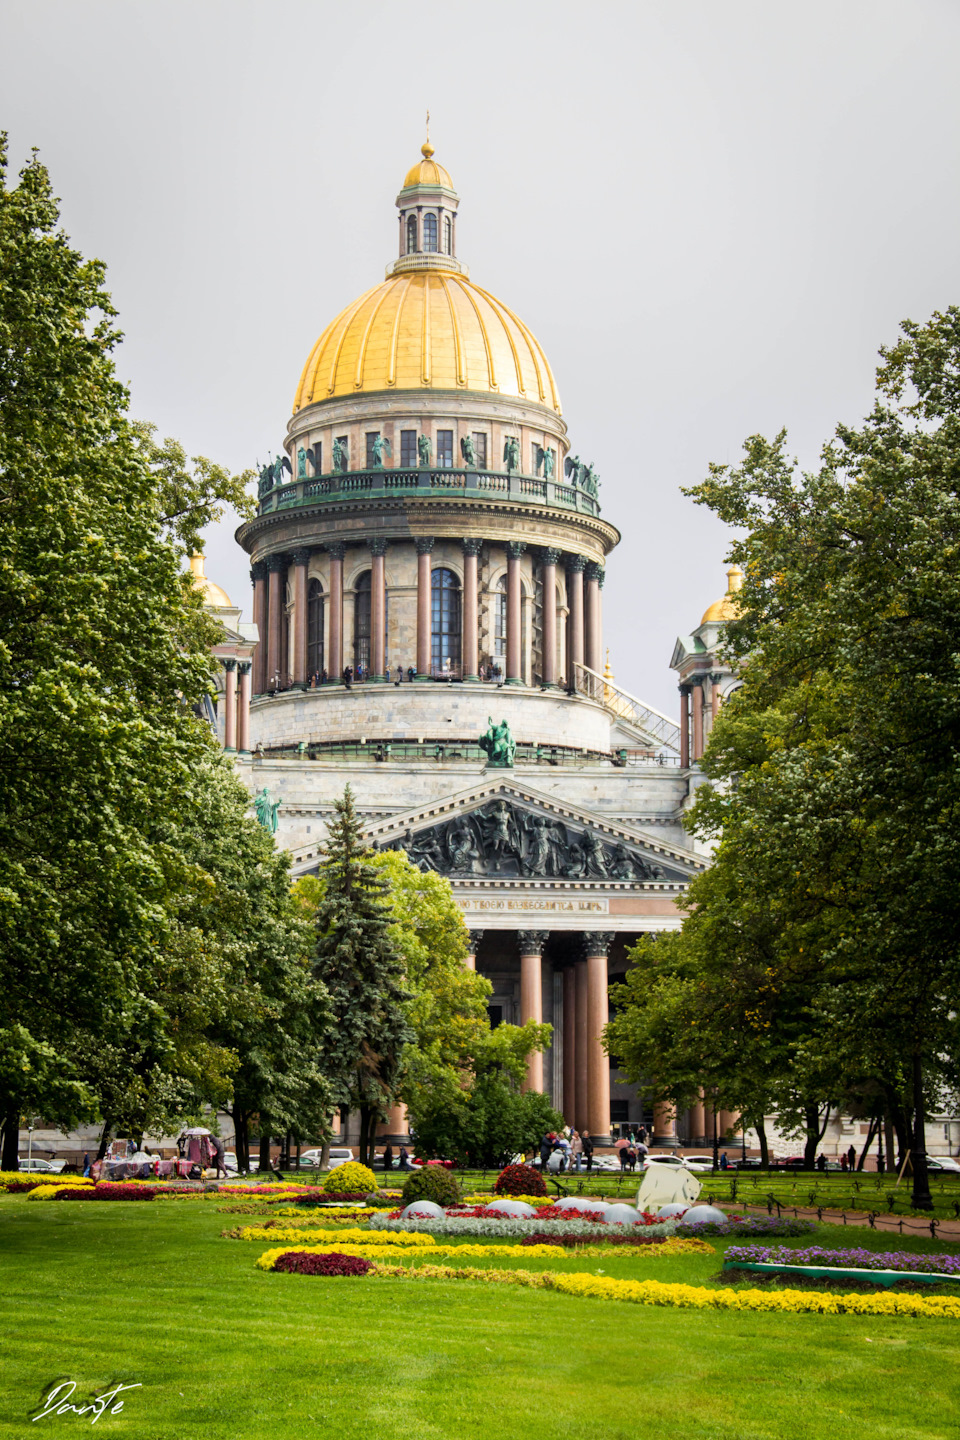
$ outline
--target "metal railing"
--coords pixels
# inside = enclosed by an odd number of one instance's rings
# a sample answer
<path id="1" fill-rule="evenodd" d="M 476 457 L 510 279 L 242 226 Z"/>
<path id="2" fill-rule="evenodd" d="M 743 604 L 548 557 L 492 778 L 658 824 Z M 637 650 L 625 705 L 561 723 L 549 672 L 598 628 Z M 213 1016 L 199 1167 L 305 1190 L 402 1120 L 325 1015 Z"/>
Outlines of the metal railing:
<path id="1" fill-rule="evenodd" d="M 598 501 L 584 490 L 561 481 L 493 471 L 431 467 L 411 469 L 367 469 L 299 479 L 273 488 L 259 496 L 259 513 L 263 515 L 291 507 L 358 498 L 368 499 L 385 498 L 404 493 L 454 494 L 480 499 L 495 497 L 526 503 L 540 503 L 593 516 L 601 514 Z"/>
<path id="2" fill-rule="evenodd" d="M 617 685 L 613 680 L 605 677 L 581 662 L 575 662 L 577 692 L 599 701 L 619 719 L 629 724 L 651 740 L 655 746 L 665 746 L 676 754 L 680 748 L 680 728 L 678 723 Z"/>

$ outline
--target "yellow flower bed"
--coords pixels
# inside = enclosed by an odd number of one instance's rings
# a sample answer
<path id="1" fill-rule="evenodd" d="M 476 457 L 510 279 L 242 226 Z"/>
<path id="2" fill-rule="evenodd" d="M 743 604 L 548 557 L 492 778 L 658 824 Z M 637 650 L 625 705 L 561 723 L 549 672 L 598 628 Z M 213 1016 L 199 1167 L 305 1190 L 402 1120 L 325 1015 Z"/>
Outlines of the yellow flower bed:
<path id="1" fill-rule="evenodd" d="M 92 1186 L 96 1183 L 91 1177 L 73 1176 L 62 1176 L 51 1173 L 44 1175 L 41 1186 L 35 1187 L 34 1191 L 25 1193 L 35 1193 L 36 1188 L 67 1185 L 72 1187 L 85 1186 Z M 6 1191 L 7 1187 L 14 1183 L 36 1178 L 38 1172 L 0 1172 L 0 1191 Z"/>
<path id="2" fill-rule="evenodd" d="M 676 1283 L 624 1280 L 583 1273 L 564 1275 L 558 1273 L 426 1265 L 415 1267 L 385 1264 L 375 1259 L 371 1276 L 383 1278 L 461 1280 L 509 1284 L 552 1290 L 576 1296 L 682 1308 L 749 1311 L 960 1319 L 960 1298 L 918 1296 L 907 1294 L 838 1294 L 809 1291 L 721 1290 Z"/>
<path id="3" fill-rule="evenodd" d="M 301 1241 L 316 1246 L 318 1242 L 327 1242 L 322 1248 L 327 1249 L 334 1243 L 338 1249 L 344 1244 L 358 1244 L 377 1249 L 388 1247 L 408 1249 L 413 1248 L 435 1249 L 436 1243 L 433 1236 L 415 1232 L 367 1231 L 358 1227 L 330 1229 L 312 1227 L 308 1229 L 253 1226 L 244 1226 L 233 1232 L 227 1232 L 230 1238 L 249 1240 L 283 1241 L 287 1243 Z"/>
<path id="4" fill-rule="evenodd" d="M 431 1258 L 488 1257 L 517 1259 L 532 1258 L 557 1259 L 610 1257 L 610 1250 L 602 1246 L 591 1246 L 565 1251 L 554 1245 L 544 1244 L 529 1246 L 504 1244 L 422 1245 L 406 1246 L 403 1253 L 417 1259 L 428 1254 Z M 702 1239 L 670 1239 L 662 1245 L 647 1247 L 640 1252 L 644 1259 L 662 1255 L 674 1256 L 681 1253 L 713 1253 L 713 1247 Z M 272 1270 L 278 1256 L 287 1253 L 329 1253 L 329 1245 L 301 1244 L 276 1246 L 260 1256 L 256 1263 L 257 1269 Z M 367 1243 L 343 1244 L 335 1238 L 335 1252 L 378 1261 L 385 1253 L 382 1247 Z M 262 1234 L 244 1234 L 241 1238 L 292 1238 L 273 1231 Z M 421 1235 L 412 1238 L 429 1242 L 432 1237 Z M 438 1267 L 427 1265 L 426 1270 L 432 1274 Z M 515 1272 L 495 1271 L 498 1276 Z"/>
<path id="5" fill-rule="evenodd" d="M 60 1189 L 68 1188 L 91 1187 L 96 1183 L 92 1180 L 80 1179 L 66 1179 L 62 1180 L 45 1180 L 43 1184 L 26 1193 L 27 1201 L 45 1201 L 53 1199 Z"/>
<path id="6" fill-rule="evenodd" d="M 377 1213 L 381 1213 L 379 1207 L 358 1206 L 339 1206 L 336 1211 L 324 1210 L 318 1213 L 319 1218 L 315 1221 L 309 1220 L 310 1210 L 299 1207 L 285 1206 L 270 1212 L 273 1216 L 280 1218 L 294 1218 L 300 1220 L 301 1224 L 318 1224 L 329 1226 L 354 1223 L 357 1219 L 366 1219 Z"/>

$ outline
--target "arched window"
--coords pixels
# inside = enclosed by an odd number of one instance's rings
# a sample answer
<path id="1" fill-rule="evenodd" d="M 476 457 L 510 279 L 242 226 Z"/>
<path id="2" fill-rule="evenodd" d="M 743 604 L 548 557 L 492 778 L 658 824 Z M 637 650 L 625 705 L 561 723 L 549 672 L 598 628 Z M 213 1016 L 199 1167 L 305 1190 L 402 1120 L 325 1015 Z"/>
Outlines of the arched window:
<path id="1" fill-rule="evenodd" d="M 494 598 L 494 623 L 493 630 L 494 644 L 493 653 L 495 658 L 505 659 L 507 646 L 507 579 L 505 575 L 500 578 Z"/>
<path id="2" fill-rule="evenodd" d="M 307 658 L 308 672 L 310 676 L 321 674 L 324 668 L 324 598 L 322 585 L 319 580 L 313 579 L 309 582 L 307 602 Z"/>
<path id="3" fill-rule="evenodd" d="M 431 213 L 424 216 L 423 226 L 424 234 L 424 251 L 431 253 L 436 253 L 438 249 L 437 217 Z"/>
<path id="4" fill-rule="evenodd" d="M 448 255 L 452 254 L 452 218 L 448 216 L 444 218 L 443 227 L 444 244 L 443 245 L 444 253 Z"/>
<path id="5" fill-rule="evenodd" d="M 371 571 L 366 571 L 358 578 L 355 589 L 354 626 L 354 668 L 362 666 L 365 672 L 369 671 L 371 656 Z"/>
<path id="6" fill-rule="evenodd" d="M 461 661 L 461 600 L 460 583 L 455 573 L 445 568 L 437 568 L 432 571 L 432 640 L 431 663 L 433 672 L 456 673 L 459 669 Z"/>
<path id="7" fill-rule="evenodd" d="M 406 253 L 409 254 L 415 253 L 417 248 L 417 223 L 415 214 L 408 214 L 406 225 Z"/>

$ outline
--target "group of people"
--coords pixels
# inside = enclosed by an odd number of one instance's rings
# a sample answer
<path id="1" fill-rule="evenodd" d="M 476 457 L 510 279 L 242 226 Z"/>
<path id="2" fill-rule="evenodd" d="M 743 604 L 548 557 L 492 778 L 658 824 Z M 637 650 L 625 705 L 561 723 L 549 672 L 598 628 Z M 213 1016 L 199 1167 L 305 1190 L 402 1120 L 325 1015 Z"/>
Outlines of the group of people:
<path id="1" fill-rule="evenodd" d="M 410 1162 L 409 1153 L 406 1147 L 402 1145 L 398 1149 L 399 1171 L 410 1171 L 414 1168 Z M 382 1157 L 382 1164 L 385 1171 L 393 1168 L 394 1153 L 392 1145 L 388 1144 L 384 1149 Z M 372 1160 L 374 1167 L 378 1158 L 374 1150 Z"/>
<path id="2" fill-rule="evenodd" d="M 628 1171 L 635 1172 L 638 1163 L 642 1166 L 648 1152 L 648 1148 L 646 1144 L 647 1132 L 645 1126 L 641 1124 L 636 1131 L 630 1131 L 627 1136 L 621 1136 L 615 1143 L 614 1147 L 617 1151 L 622 1173 Z"/>
<path id="3" fill-rule="evenodd" d="M 562 1132 L 546 1131 L 540 1143 L 540 1159 L 542 1169 L 561 1173 L 568 1170 L 581 1173 L 583 1166 L 589 1174 L 592 1168 L 594 1146 L 588 1133 L 581 1134 L 575 1129 L 566 1126 Z"/>

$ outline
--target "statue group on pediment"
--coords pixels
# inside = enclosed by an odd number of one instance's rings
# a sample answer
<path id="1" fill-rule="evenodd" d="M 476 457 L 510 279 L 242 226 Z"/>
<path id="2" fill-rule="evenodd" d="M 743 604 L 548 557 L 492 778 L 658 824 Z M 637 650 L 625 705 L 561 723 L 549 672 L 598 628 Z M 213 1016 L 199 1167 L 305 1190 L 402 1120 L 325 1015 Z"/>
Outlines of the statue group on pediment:
<path id="1" fill-rule="evenodd" d="M 606 842 L 592 829 L 579 830 L 554 817 L 534 812 L 501 799 L 414 834 L 411 830 L 389 848 L 401 848 L 418 868 L 459 877 L 542 878 L 635 881 L 663 880 L 663 870 L 626 845 Z"/>

